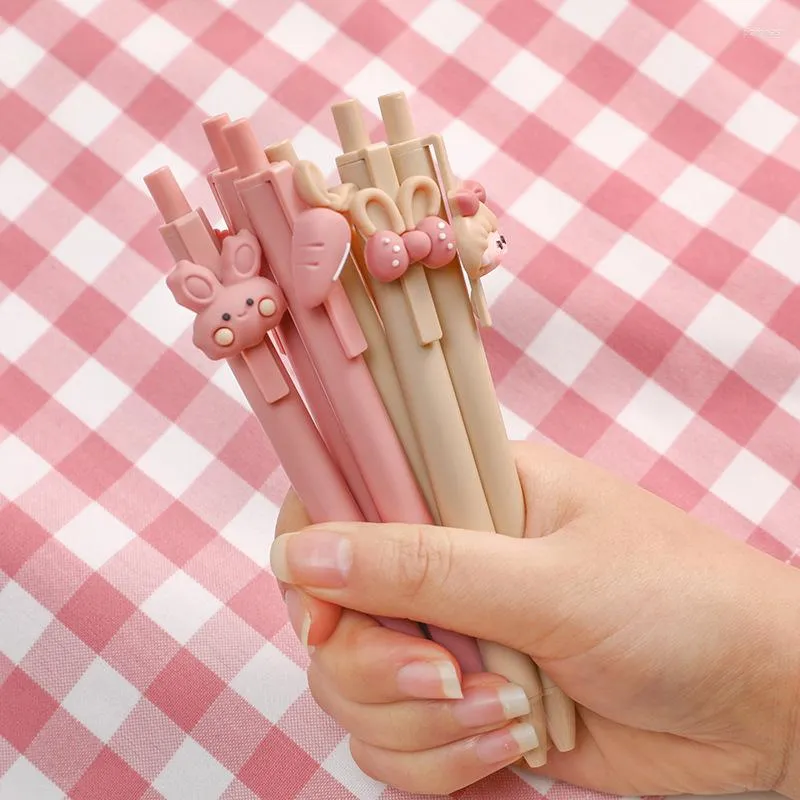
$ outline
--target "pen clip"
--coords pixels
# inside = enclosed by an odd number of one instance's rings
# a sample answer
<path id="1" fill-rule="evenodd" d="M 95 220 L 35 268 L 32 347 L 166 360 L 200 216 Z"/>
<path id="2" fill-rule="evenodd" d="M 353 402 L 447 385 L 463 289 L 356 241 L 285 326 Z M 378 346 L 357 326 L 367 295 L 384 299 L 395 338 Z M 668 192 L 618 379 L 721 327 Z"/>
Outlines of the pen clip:
<path id="1" fill-rule="evenodd" d="M 487 328 L 492 327 L 492 320 L 484 289 L 479 279 L 470 280 L 471 289 L 470 294 L 470 299 L 474 314 L 481 327 Z"/>
<path id="2" fill-rule="evenodd" d="M 273 356 L 265 344 L 242 350 L 241 355 L 247 366 L 259 390 L 267 402 L 272 404 L 285 397 L 290 393 L 290 388 L 286 381 Z"/>

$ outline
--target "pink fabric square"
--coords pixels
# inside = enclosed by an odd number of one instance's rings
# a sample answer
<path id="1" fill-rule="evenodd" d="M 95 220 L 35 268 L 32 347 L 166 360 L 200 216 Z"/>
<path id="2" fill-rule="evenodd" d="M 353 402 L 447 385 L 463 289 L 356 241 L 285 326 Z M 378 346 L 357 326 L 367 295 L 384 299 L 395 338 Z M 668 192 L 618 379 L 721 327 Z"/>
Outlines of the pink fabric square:
<path id="1" fill-rule="evenodd" d="M 236 692 L 230 689 L 226 689 L 210 706 L 192 732 L 192 736 L 221 763 L 225 764 L 236 773 L 253 754 L 272 728 L 271 723 Z"/>
<path id="2" fill-rule="evenodd" d="M 0 115 L 5 122 L 0 130 L 0 143 L 6 150 L 13 151 L 18 147 L 41 125 L 45 118 L 42 113 L 19 94 L 13 91 L 7 91 L 0 100 Z"/>
<path id="3" fill-rule="evenodd" d="M 255 575 L 252 580 L 228 601 L 228 606 L 265 639 L 270 639 L 287 623 L 287 612 L 274 578 L 263 572 Z"/>
<path id="4" fill-rule="evenodd" d="M 115 49 L 115 42 L 88 21 L 80 20 L 65 36 L 56 43 L 51 52 L 81 77 L 87 78 L 100 62 Z"/>
<path id="5" fill-rule="evenodd" d="M 661 122 L 653 133 L 654 138 L 687 160 L 694 160 L 720 134 L 721 126 L 715 121 L 684 101 L 679 101 L 673 109 Z"/>
<path id="6" fill-rule="evenodd" d="M 640 302 L 635 304 L 630 311 L 608 337 L 607 344 L 645 374 L 652 374 L 681 337 L 681 330 Z"/>
<path id="7" fill-rule="evenodd" d="M 529 285 L 555 305 L 561 306 L 564 302 L 580 283 L 585 280 L 589 272 L 588 268 L 583 264 L 553 245 L 548 245 L 539 252 L 519 274 L 519 278 Z"/>
<path id="8" fill-rule="evenodd" d="M 182 648 L 171 660 L 147 689 L 146 696 L 153 704 L 159 708 L 182 729 L 187 732 L 191 731 L 214 701 L 225 688 L 225 683 L 188 651 Z"/>
<path id="9" fill-rule="evenodd" d="M 453 58 L 447 58 L 419 88 L 439 105 L 455 117 L 459 116 L 478 96 L 486 88 L 486 81 L 473 71 L 459 61 Z"/>
<path id="10" fill-rule="evenodd" d="M 138 610 L 121 626 L 102 653 L 103 658 L 128 681 L 142 692 L 153 682 L 170 661 L 180 650 L 180 645 L 157 624 Z M 167 578 L 163 575 L 158 575 L 155 579 L 159 585 Z M 143 641 L 147 643 L 147 647 L 142 646 Z"/>
<path id="11" fill-rule="evenodd" d="M 98 499 L 102 494 L 119 481 L 133 464 L 94 432 L 90 435 L 57 465 L 60 472 L 92 499 Z"/>
<path id="12" fill-rule="evenodd" d="M 732 274 L 747 256 L 746 252 L 711 231 L 705 229 L 700 231 L 695 239 L 677 256 L 676 260 L 679 265 L 712 288 L 718 290 L 724 286 Z"/>
<path id="13" fill-rule="evenodd" d="M 634 72 L 633 67 L 602 44 L 595 44 L 568 77 L 581 88 L 602 103 L 608 103 L 626 83 Z"/>
<path id="14" fill-rule="evenodd" d="M 641 479 L 652 467 L 658 459 L 658 454 L 632 434 L 615 423 L 608 428 L 601 438 L 595 444 L 585 456 L 588 460 L 634 483 L 638 483 Z"/>
<path id="15" fill-rule="evenodd" d="M 541 422 L 538 426 L 538 431 L 559 444 L 574 455 L 583 456 L 589 451 L 613 422 L 611 418 L 597 409 L 572 390 L 568 390 L 562 398 Z"/>
<path id="16" fill-rule="evenodd" d="M 730 45 L 719 56 L 718 63 L 743 80 L 754 87 L 759 87 L 776 68 L 782 59 L 781 54 L 754 35 L 740 35 L 733 38 Z"/>
<path id="17" fill-rule="evenodd" d="M 551 16 L 549 11 L 539 3 L 534 0 L 500 0 L 494 7 L 487 17 L 488 22 L 516 43 L 523 45 L 530 41 L 541 29 Z"/>
<path id="18" fill-rule="evenodd" d="M 19 507 L 12 503 L 5 503 L 0 510 L 0 571 L 12 577 L 44 543 L 49 537 L 48 532 L 38 523 L 22 511 Z"/>
<path id="19" fill-rule="evenodd" d="M 800 422 L 780 408 L 773 408 L 770 404 L 770 413 L 748 443 L 748 449 L 770 466 L 793 483 L 800 475 L 800 463 L 797 455 L 800 451 Z"/>
<path id="20" fill-rule="evenodd" d="M 260 796 L 270 796 L 275 800 L 293 800 L 318 768 L 317 762 L 301 749 L 279 729 L 273 728 L 267 735 L 236 775 L 247 786 Z"/>
<path id="21" fill-rule="evenodd" d="M 667 459 L 661 458 L 641 480 L 640 485 L 681 509 L 688 512 L 692 510 L 702 497 L 706 494 L 706 490 L 703 486 L 673 464 Z"/>
<path id="22" fill-rule="evenodd" d="M 135 612 L 136 608 L 128 599 L 99 574 L 95 573 L 89 576 L 86 580 L 59 612 L 58 617 L 62 623 L 98 653 L 106 646 L 126 620 Z"/>
<path id="23" fill-rule="evenodd" d="M 178 749 L 185 738 L 185 733 L 167 716 L 159 709 L 143 697 L 137 704 L 123 722 L 109 742 L 108 747 L 148 781 L 154 781 Z"/>
<path id="24" fill-rule="evenodd" d="M 141 532 L 141 538 L 181 568 L 188 560 L 194 556 L 217 535 L 214 530 L 194 514 L 180 501 L 176 501 Z"/>
<path id="25" fill-rule="evenodd" d="M 197 42 L 215 55 L 224 63 L 234 63 L 254 45 L 261 39 L 261 33 L 254 29 L 235 14 L 225 11 L 198 37 Z"/>
<path id="26" fill-rule="evenodd" d="M 0 686 L 0 735 L 6 739 L 20 751 L 24 751 L 39 733 L 58 708 L 58 703 L 21 669 L 17 667 Z"/>
<path id="27" fill-rule="evenodd" d="M 678 437 L 666 455 L 676 465 L 704 486 L 711 487 L 741 450 L 739 446 L 722 431 L 701 417 L 694 417 Z"/>
<path id="28" fill-rule="evenodd" d="M 569 146 L 569 139 L 535 116 L 531 115 L 506 139 L 503 145 L 506 152 L 529 169 L 536 175 L 546 171 L 561 152 Z"/>
<path id="29" fill-rule="evenodd" d="M 236 434 L 232 436 L 224 448 L 219 451 L 219 459 L 241 478 L 254 488 L 262 486 L 266 480 L 278 467 L 279 462 L 272 447 L 265 443 L 256 447 L 252 446 L 263 433 L 257 421 L 251 418 L 243 423 Z"/>
<path id="30" fill-rule="evenodd" d="M 230 608 L 223 606 L 197 633 L 191 640 L 190 647 L 192 654 L 208 667 L 228 685 L 233 680 L 264 645 L 264 638 L 252 627 Z M 228 696 L 219 698 L 217 705 L 223 709 L 232 703 L 234 698 Z M 209 735 L 213 730 L 213 724 L 208 723 Z M 192 733 L 197 739 L 197 731 Z M 249 580 L 253 574 L 247 576 Z"/>
<path id="31" fill-rule="evenodd" d="M 254 562 L 222 537 L 216 537 L 194 555 L 185 567 L 185 571 L 213 594 L 225 602 L 251 580 L 260 571 Z M 265 529 L 264 534 L 270 535 L 271 531 Z"/>
<path id="32" fill-rule="evenodd" d="M 91 287 L 87 287 L 85 291 L 69 306 L 57 322 L 60 329 L 89 353 L 93 353 L 111 334 L 124 318 L 123 312 Z"/>
<path id="33" fill-rule="evenodd" d="M 768 399 L 734 373 L 729 373 L 716 390 L 700 410 L 702 416 L 739 444 L 745 445 L 763 423 L 774 407 Z"/>
<path id="34" fill-rule="evenodd" d="M 656 202 L 656 198 L 636 183 L 620 173 L 614 172 L 598 189 L 588 200 L 588 206 L 624 230 L 630 230 L 636 221 Z"/>
<path id="35" fill-rule="evenodd" d="M 376 53 L 380 52 L 404 30 L 405 25 L 401 19 L 385 5 L 375 0 L 367 0 L 358 5 L 352 14 L 345 19 L 341 26 L 342 31 L 366 48 Z"/>
<path id="36" fill-rule="evenodd" d="M 634 3 L 648 13 L 668 27 L 674 27 L 688 12 L 691 8 L 697 4 L 698 0 L 673 0 L 669 4 L 665 4 L 659 0 L 634 0 Z"/>
<path id="37" fill-rule="evenodd" d="M 15 431 L 38 412 L 48 401 L 49 396 L 46 391 L 15 366 L 11 365 L 0 374 L 0 395 L 3 399 L 3 403 L 0 407 L 0 424 L 10 431 Z"/>
<path id="38" fill-rule="evenodd" d="M 192 401 L 206 384 L 205 378 L 172 351 L 167 350 L 136 387 L 137 392 L 163 414 L 170 419 L 176 419 Z"/>
<path id="39" fill-rule="evenodd" d="M 690 339 L 681 337 L 653 373 L 654 379 L 673 396 L 689 407 L 698 410 L 727 376 L 729 372 L 727 368 L 706 350 Z"/>
<path id="40" fill-rule="evenodd" d="M 119 175 L 104 162 L 88 150 L 82 150 L 79 154 L 64 170 L 55 180 L 54 186 L 72 202 L 84 211 L 90 211 L 120 179 Z"/>
<path id="41" fill-rule="evenodd" d="M 47 686 L 50 695 L 61 702 L 72 689 L 95 658 L 95 653 L 56 618 L 47 627 L 36 641 L 20 663 L 20 667 L 41 686 Z"/>
<path id="42" fill-rule="evenodd" d="M 800 194 L 800 170 L 793 167 L 774 157 L 766 157 L 749 176 L 741 188 L 745 192 L 760 201 L 780 212 L 785 213 Z"/>
<path id="43" fill-rule="evenodd" d="M 91 569 L 56 540 L 50 539 L 41 546 L 17 573 L 16 580 L 21 585 L 44 606 L 53 613 L 57 613 L 92 574 Z M 44 495 L 51 504 L 58 495 L 57 490 L 50 490 Z M 65 515 L 63 508 L 51 516 L 66 515 L 73 516 L 72 509 L 68 509 Z M 51 517 L 48 521 L 48 526 L 52 528 L 59 527 Z M 58 580 L 52 580 L 50 575 L 57 575 Z"/>
<path id="44" fill-rule="evenodd" d="M 748 538 L 747 543 L 781 561 L 787 562 L 794 552 L 769 533 L 761 528 L 757 528 Z"/>
<path id="45" fill-rule="evenodd" d="M 800 317 L 800 287 L 798 285 L 786 299 L 770 321 L 770 327 L 777 333 L 796 347 L 800 349 L 800 325 L 798 321 Z"/>
<path id="46" fill-rule="evenodd" d="M 127 800 L 140 800 L 149 787 L 145 780 L 113 751 L 106 747 L 99 754 L 72 790 L 71 797 L 75 800 L 106 800 L 110 797 L 118 797 Z"/>
<path id="47" fill-rule="evenodd" d="M 102 742 L 68 712 L 59 707 L 25 752 L 26 757 L 44 774 L 57 785 L 68 792 L 86 771 L 98 755 L 103 747 Z"/>
<path id="48" fill-rule="evenodd" d="M 325 106 L 333 102 L 338 90 L 327 78 L 305 65 L 300 65 L 273 93 L 275 99 L 303 120 L 308 120 L 318 113 Z"/>

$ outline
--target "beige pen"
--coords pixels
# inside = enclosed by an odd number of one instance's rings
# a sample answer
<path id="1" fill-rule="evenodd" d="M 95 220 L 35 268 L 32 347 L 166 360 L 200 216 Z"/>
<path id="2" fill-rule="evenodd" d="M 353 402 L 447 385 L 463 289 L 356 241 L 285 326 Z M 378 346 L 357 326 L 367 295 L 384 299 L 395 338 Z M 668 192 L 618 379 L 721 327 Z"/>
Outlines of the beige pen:
<path id="1" fill-rule="evenodd" d="M 457 528 L 492 531 L 494 526 L 442 348 L 442 330 L 423 266 L 418 263 L 411 265 L 401 278 L 386 283 L 369 278 L 369 285 L 384 327 L 388 344 L 428 469 L 442 524 Z M 341 181 L 362 190 L 375 187 L 395 199 L 399 187 L 387 144 L 371 145 L 364 127 L 361 109 L 354 100 L 332 106 L 332 111 L 344 154 L 336 159 Z M 523 687 L 531 702 L 530 721 L 538 736 L 538 745 L 525 754 L 526 761 L 533 767 L 546 763 L 547 733 L 541 685 L 535 666 L 528 657 L 495 643 L 480 642 L 481 652 L 486 668 Z"/>
<path id="2" fill-rule="evenodd" d="M 443 330 L 442 347 L 485 493 L 497 532 L 518 537 L 523 536 L 525 516 L 524 501 L 515 462 L 500 410 L 493 382 L 464 281 L 463 271 L 457 258 L 449 266 L 427 271 L 428 282 Z M 444 183 L 443 196 L 456 189 L 441 137 L 417 137 L 408 102 L 403 93 L 394 93 L 378 98 L 393 162 L 399 182 L 414 176 L 425 176 Z M 550 736 L 559 752 L 571 750 L 575 745 L 575 704 L 545 675 L 541 673 Z M 473 296 L 481 301 L 480 287 L 476 278 L 473 284 Z M 440 215 L 447 217 L 443 208 Z"/>
<path id="3" fill-rule="evenodd" d="M 430 480 L 420 446 L 405 401 L 383 327 L 372 299 L 359 271 L 354 256 L 350 255 L 345 261 L 339 279 L 347 295 L 367 343 L 367 348 L 363 356 L 378 390 L 428 506 L 435 521 L 440 521 Z M 311 162 L 299 161 L 291 142 L 285 140 L 265 148 L 265 152 L 270 162 L 286 161 L 295 166 L 295 184 L 299 194 L 305 202 L 314 207 L 329 206 L 331 201 L 330 192 L 326 191 L 322 174 Z"/>

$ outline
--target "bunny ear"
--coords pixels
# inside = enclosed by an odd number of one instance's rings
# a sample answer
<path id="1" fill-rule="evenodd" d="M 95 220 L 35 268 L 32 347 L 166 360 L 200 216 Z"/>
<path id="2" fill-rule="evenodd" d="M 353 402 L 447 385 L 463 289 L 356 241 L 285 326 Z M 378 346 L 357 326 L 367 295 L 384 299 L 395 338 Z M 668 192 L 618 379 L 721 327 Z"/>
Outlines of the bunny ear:
<path id="1" fill-rule="evenodd" d="M 400 187 L 397 198 L 397 206 L 403 217 L 407 231 L 413 229 L 419 220 L 438 214 L 441 206 L 441 194 L 435 181 L 426 176 L 414 176 L 404 180 Z"/>
<path id="2" fill-rule="evenodd" d="M 467 217 L 474 216 L 480 207 L 481 202 L 478 196 L 475 192 L 460 189 L 451 193 L 448 197 L 452 210 L 459 215 L 463 217 Z"/>
<path id="3" fill-rule="evenodd" d="M 166 282 L 177 303 L 193 311 L 198 313 L 211 304 L 219 289 L 219 283 L 213 272 L 207 268 L 186 260 L 180 260 L 167 278 Z"/>
<path id="4" fill-rule="evenodd" d="M 342 211 L 346 209 L 354 191 L 354 186 L 347 184 L 334 188 L 327 187 L 324 175 L 317 165 L 308 161 L 299 161 L 294 167 L 293 178 L 296 191 L 301 200 L 311 207 L 329 208 L 335 211 Z"/>
<path id="5" fill-rule="evenodd" d="M 256 237 L 248 231 L 242 231 L 235 235 L 226 237 L 222 245 L 222 282 L 226 285 L 236 283 L 255 276 L 259 273 L 261 264 L 261 249 Z"/>
<path id="6" fill-rule="evenodd" d="M 385 191 L 375 188 L 368 188 L 357 192 L 354 196 L 350 206 L 351 217 L 359 233 L 365 237 L 370 237 L 380 230 L 391 230 L 398 234 L 402 234 L 406 229 L 403 217 L 394 202 Z"/>
<path id="7" fill-rule="evenodd" d="M 486 192 L 482 184 L 474 180 L 464 180 L 460 188 L 461 191 L 471 192 L 475 194 L 480 202 L 486 204 Z"/>

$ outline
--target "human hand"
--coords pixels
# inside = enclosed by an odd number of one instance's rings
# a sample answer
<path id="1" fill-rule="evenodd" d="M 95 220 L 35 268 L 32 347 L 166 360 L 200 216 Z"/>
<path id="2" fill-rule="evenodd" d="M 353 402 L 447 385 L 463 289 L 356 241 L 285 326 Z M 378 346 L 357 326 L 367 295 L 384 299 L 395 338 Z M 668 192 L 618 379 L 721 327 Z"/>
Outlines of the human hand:
<path id="1" fill-rule="evenodd" d="M 540 773 L 592 789 L 619 794 L 700 794 L 772 789 L 800 798 L 800 576 L 791 568 L 708 527 L 652 495 L 582 461 L 545 447 L 522 443 L 515 451 L 528 511 L 525 539 L 432 527 L 336 523 L 277 537 L 270 558 L 275 575 L 294 587 L 288 598 L 293 625 L 314 646 L 308 681 L 317 703 L 351 733 L 352 756 L 367 775 L 409 791 L 448 794 L 515 761 L 512 718 L 525 714 L 524 700 L 498 675 L 459 676 L 455 662 L 440 646 L 379 627 L 367 614 L 412 619 L 526 651 L 579 706 L 577 748 L 565 754 L 551 750 Z M 308 522 L 294 498 L 284 506 L 277 532 L 297 530 Z"/>

